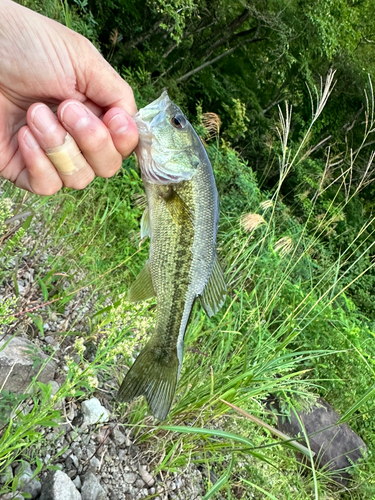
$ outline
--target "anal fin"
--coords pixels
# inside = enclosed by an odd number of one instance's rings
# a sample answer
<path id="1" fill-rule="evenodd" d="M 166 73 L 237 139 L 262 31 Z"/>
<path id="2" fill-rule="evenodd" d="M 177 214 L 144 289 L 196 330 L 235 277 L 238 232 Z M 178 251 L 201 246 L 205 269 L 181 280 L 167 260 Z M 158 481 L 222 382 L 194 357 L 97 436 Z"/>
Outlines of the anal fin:
<path id="1" fill-rule="evenodd" d="M 218 312 L 224 303 L 225 302 L 227 290 L 224 275 L 219 262 L 217 254 L 214 260 L 213 268 L 209 279 L 205 287 L 201 296 L 199 297 L 201 302 L 202 306 L 209 317 L 211 317 Z"/>

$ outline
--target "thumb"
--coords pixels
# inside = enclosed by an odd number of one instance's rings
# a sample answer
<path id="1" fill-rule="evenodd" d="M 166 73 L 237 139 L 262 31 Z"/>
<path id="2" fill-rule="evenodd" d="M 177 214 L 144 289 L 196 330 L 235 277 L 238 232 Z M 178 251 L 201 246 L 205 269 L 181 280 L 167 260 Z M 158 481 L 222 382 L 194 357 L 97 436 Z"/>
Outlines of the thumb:
<path id="1" fill-rule="evenodd" d="M 137 109 L 132 89 L 129 85 L 112 67 L 100 54 L 93 44 L 84 38 L 84 45 L 86 45 L 84 52 L 80 51 L 78 64 L 76 68 L 76 72 L 78 80 L 79 91 L 86 95 L 86 97 L 98 105 L 103 108 L 109 109 L 113 107 L 119 107 L 125 110 L 132 116 L 137 112 Z"/>

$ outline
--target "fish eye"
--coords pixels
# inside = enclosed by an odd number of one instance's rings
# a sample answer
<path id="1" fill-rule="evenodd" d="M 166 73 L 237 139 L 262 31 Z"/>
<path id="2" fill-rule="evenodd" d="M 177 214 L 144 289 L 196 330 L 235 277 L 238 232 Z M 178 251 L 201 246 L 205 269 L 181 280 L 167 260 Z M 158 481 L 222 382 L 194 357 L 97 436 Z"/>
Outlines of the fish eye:
<path id="1" fill-rule="evenodd" d="M 175 114 L 171 119 L 171 123 L 175 128 L 180 129 L 184 128 L 185 127 L 187 122 L 186 121 L 185 117 L 181 114 Z"/>

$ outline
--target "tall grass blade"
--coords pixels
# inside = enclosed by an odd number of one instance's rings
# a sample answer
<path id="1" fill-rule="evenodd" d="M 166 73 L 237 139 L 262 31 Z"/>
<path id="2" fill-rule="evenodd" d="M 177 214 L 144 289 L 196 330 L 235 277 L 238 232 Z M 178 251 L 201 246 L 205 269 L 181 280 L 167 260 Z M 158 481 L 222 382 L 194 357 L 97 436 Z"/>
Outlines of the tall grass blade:
<path id="1" fill-rule="evenodd" d="M 231 461 L 227 470 L 213 486 L 205 495 L 202 500 L 209 500 L 216 493 L 228 482 L 234 463 L 234 454 L 232 454 L 232 456 Z"/>
<path id="2" fill-rule="evenodd" d="M 257 485 L 256 484 L 244 479 L 242 479 L 242 482 L 256 489 L 266 495 L 269 499 L 274 500 L 280 500 L 282 499 L 277 499 L 276 497 L 259 486 Z"/>
<path id="3" fill-rule="evenodd" d="M 375 383 L 373 386 L 369 388 L 363 396 L 345 413 L 340 419 L 337 423 L 338 424 L 344 423 L 344 422 L 348 421 L 355 412 L 364 404 L 371 398 L 375 397 Z"/>
<path id="4" fill-rule="evenodd" d="M 312 461 L 312 457 L 316 456 L 314 452 L 302 445 L 285 434 L 277 429 L 274 428 L 265 422 L 258 418 L 250 414 L 244 410 L 226 401 L 222 400 L 221 401 L 233 409 L 237 412 L 258 425 L 259 425 L 271 432 L 273 434 L 279 437 L 284 441 L 297 449 L 306 456 Z"/>

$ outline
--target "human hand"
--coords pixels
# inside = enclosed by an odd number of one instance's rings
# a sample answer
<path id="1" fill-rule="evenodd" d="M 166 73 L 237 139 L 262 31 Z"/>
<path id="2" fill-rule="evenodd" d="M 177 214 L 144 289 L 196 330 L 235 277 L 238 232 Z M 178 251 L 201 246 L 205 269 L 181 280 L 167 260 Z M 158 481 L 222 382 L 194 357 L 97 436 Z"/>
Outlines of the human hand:
<path id="1" fill-rule="evenodd" d="M 136 113 L 136 106 L 131 88 L 102 57 L 92 44 L 85 38 L 60 24 L 8 0 L 0 0 L 0 175 L 19 187 L 41 195 L 49 195 L 58 191 L 63 185 L 77 189 L 84 188 L 95 176 L 110 177 L 121 167 L 122 157 L 127 157 L 134 149 L 138 141 L 138 130 L 131 116 Z"/>

